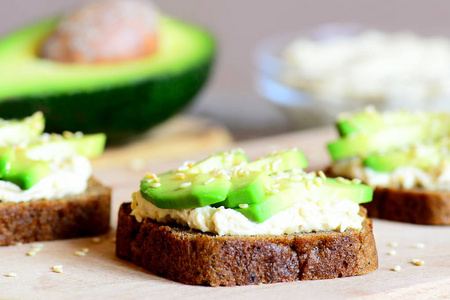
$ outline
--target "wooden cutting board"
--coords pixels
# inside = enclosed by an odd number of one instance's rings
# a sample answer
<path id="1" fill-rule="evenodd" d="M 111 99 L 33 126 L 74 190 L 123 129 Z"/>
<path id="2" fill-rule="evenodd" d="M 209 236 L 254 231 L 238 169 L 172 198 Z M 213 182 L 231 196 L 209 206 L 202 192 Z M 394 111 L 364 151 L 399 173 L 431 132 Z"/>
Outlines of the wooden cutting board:
<path id="1" fill-rule="evenodd" d="M 379 220 L 374 220 L 374 230 L 379 256 L 379 269 L 368 275 L 338 279 L 227 288 L 223 287 L 217 288 L 184 285 L 161 278 L 114 256 L 114 228 L 109 234 L 100 237 L 100 242 L 95 242 L 90 238 L 77 239 L 64 241 L 44 242 L 42 250 L 37 256 L 25 256 L 30 249 L 30 245 L 0 247 L 0 275 L 12 272 L 17 273 L 17 278 L 0 276 L 0 298 L 40 299 L 49 298 L 80 299 L 234 299 L 428 299 L 450 298 L 450 227 L 413 225 Z M 121 202 L 130 200 L 130 194 L 138 188 L 139 180 L 146 171 L 160 172 L 177 166 L 187 159 L 197 159 L 209 154 L 211 149 L 204 149 L 203 141 L 195 153 L 184 153 L 183 145 L 178 145 L 179 155 L 175 158 L 165 158 L 161 155 L 154 154 L 141 158 L 138 164 L 130 164 L 128 158 L 133 158 L 137 152 L 132 146 L 108 150 L 102 160 L 96 161 L 96 176 L 114 188 L 113 199 L 112 226 L 115 226 L 117 219 L 117 209 Z M 229 149 L 236 146 L 244 148 L 252 158 L 256 158 L 273 150 L 296 146 L 305 153 L 313 169 L 325 166 L 328 162 L 328 157 L 324 149 L 324 143 L 334 137 L 334 132 L 329 128 L 320 129 L 255 140 L 233 145 L 217 144 L 215 148 Z M 63 265 L 64 273 L 54 273 L 49 269 L 56 264 Z M 415 266 L 408 262 L 414 258 L 424 259 L 425 265 Z M 84 257 L 75 256 L 74 252 L 88 247 L 89 251 Z M 401 266 L 401 271 L 397 272 L 390 270 L 397 265 Z M 424 248 L 416 248 L 417 243 L 423 243 Z M 396 255 L 387 255 L 392 250 L 396 250 Z M 388 243 L 397 243 L 395 248 Z"/>

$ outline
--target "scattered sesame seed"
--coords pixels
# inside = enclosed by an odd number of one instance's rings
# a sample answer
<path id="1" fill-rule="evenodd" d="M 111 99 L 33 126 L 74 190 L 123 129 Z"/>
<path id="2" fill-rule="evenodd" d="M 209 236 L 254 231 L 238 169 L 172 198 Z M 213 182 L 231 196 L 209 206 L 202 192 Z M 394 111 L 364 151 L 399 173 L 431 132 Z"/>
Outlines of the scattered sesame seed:
<path id="1" fill-rule="evenodd" d="M 250 171 L 246 169 L 240 169 L 238 172 L 238 176 L 242 177 L 246 176 L 250 174 Z"/>
<path id="2" fill-rule="evenodd" d="M 63 273 L 63 265 L 56 265 L 52 267 L 51 266 L 52 271 L 56 273 Z"/>
<path id="3" fill-rule="evenodd" d="M 421 249 L 425 247 L 425 244 L 423 243 L 418 243 L 412 246 L 414 248 Z"/>
<path id="4" fill-rule="evenodd" d="M 157 188 L 161 186 L 161 183 L 157 182 L 153 183 L 150 185 L 150 187 L 155 188 Z"/>
<path id="5" fill-rule="evenodd" d="M 92 242 L 97 243 L 99 243 L 101 241 L 100 237 L 94 237 L 93 239 L 92 237 Z"/>
<path id="6" fill-rule="evenodd" d="M 79 256 L 81 257 L 86 255 L 87 254 L 81 251 L 76 251 L 75 250 L 74 255 Z"/>
<path id="7" fill-rule="evenodd" d="M 324 181 L 325 181 L 327 177 L 326 176 L 323 171 L 320 170 L 318 173 L 319 177 Z"/>
<path id="8" fill-rule="evenodd" d="M 392 271 L 398 271 L 396 272 L 401 271 L 401 269 L 402 269 L 400 265 L 396 265 L 396 266 L 392 268 Z"/>
<path id="9" fill-rule="evenodd" d="M 186 176 L 184 173 L 178 172 L 180 173 L 176 173 L 175 176 L 175 178 L 178 180 L 184 180 Z"/>
<path id="10" fill-rule="evenodd" d="M 17 274 L 12 272 L 9 273 L 4 276 L 9 277 L 17 277 Z"/>
<path id="11" fill-rule="evenodd" d="M 360 179 L 356 178 L 355 178 L 350 181 L 354 184 L 361 184 L 362 181 Z"/>
<path id="12" fill-rule="evenodd" d="M 424 265 L 424 261 L 420 259 L 414 258 L 416 259 L 411 259 L 411 261 L 410 261 L 413 265 L 420 266 Z"/>
<path id="13" fill-rule="evenodd" d="M 398 243 L 396 242 L 389 242 L 387 245 L 391 247 L 397 247 L 398 245 Z"/>
<path id="14" fill-rule="evenodd" d="M 180 172 L 189 170 L 189 167 L 187 166 L 181 166 L 176 170 Z"/>
<path id="15" fill-rule="evenodd" d="M 30 251 L 25 254 L 28 256 L 36 256 L 37 252 L 33 251 Z"/>
<path id="16" fill-rule="evenodd" d="M 203 183 L 206 185 L 214 181 L 215 179 L 216 178 L 212 177 L 210 178 Z"/>
<path id="17" fill-rule="evenodd" d="M 305 183 L 307 191 L 308 189 L 309 191 L 312 187 L 312 182 L 309 180 L 308 179 Z"/>
<path id="18" fill-rule="evenodd" d="M 248 208 L 249 205 L 247 204 L 239 204 L 239 208 L 246 209 L 244 208 Z"/>
<path id="19" fill-rule="evenodd" d="M 89 251 L 89 249 L 87 248 L 83 248 L 81 251 L 85 253 L 88 253 Z"/>
<path id="20" fill-rule="evenodd" d="M 316 177 L 315 179 L 314 177 L 314 184 L 318 186 L 322 186 L 323 184 L 323 182 L 321 178 L 320 177 Z"/>
<path id="21" fill-rule="evenodd" d="M 345 184 L 349 184 L 352 182 L 342 177 L 337 177 L 336 180 L 341 183 Z"/>
<path id="22" fill-rule="evenodd" d="M 192 183 L 190 182 L 185 182 L 181 184 L 180 183 L 180 188 L 186 188 L 192 185 Z"/>
<path id="23" fill-rule="evenodd" d="M 387 255 L 391 255 L 392 256 L 397 254 L 396 250 L 392 250 L 388 252 L 387 251 Z"/>

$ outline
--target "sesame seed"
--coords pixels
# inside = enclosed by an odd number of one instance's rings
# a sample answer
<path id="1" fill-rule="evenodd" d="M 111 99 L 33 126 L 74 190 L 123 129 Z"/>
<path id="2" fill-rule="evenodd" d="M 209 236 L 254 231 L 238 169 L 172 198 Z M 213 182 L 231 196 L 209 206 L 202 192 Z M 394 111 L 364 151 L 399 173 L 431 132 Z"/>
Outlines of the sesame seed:
<path id="1" fill-rule="evenodd" d="M 242 177 L 246 176 L 250 174 L 250 171 L 246 169 L 240 169 L 238 172 L 238 176 Z"/>
<path id="2" fill-rule="evenodd" d="M 246 209 L 244 208 L 248 208 L 249 205 L 247 204 L 239 204 L 239 208 Z"/>
<path id="3" fill-rule="evenodd" d="M 425 247 L 425 244 L 423 243 L 418 243 L 412 246 L 414 248 L 421 249 Z"/>
<path id="4" fill-rule="evenodd" d="M 33 251 L 30 251 L 25 254 L 28 256 L 36 256 L 37 252 Z"/>
<path id="5" fill-rule="evenodd" d="M 318 174 L 320 178 L 324 181 L 325 181 L 327 177 L 326 176 L 323 171 L 319 171 Z"/>
<path id="6" fill-rule="evenodd" d="M 389 242 L 387 245 L 391 247 L 397 247 L 398 245 L 398 243 L 396 242 Z"/>
<path id="7" fill-rule="evenodd" d="M 349 184 L 352 182 L 342 177 L 337 177 L 336 180 L 341 183 L 345 184 Z"/>
<path id="8" fill-rule="evenodd" d="M 155 188 L 157 188 L 161 186 L 161 183 L 157 182 L 153 183 L 150 185 L 150 187 Z"/>
<path id="9" fill-rule="evenodd" d="M 312 182 L 309 180 L 308 179 L 305 183 L 307 191 L 308 189 L 309 191 L 312 187 Z"/>
<path id="10" fill-rule="evenodd" d="M 81 251 L 76 251 L 75 250 L 74 255 L 79 256 L 81 257 L 86 255 L 87 254 Z"/>
<path id="11" fill-rule="evenodd" d="M 52 267 L 51 266 L 52 271 L 56 273 L 63 273 L 63 265 L 56 265 Z"/>
<path id="12" fill-rule="evenodd" d="M 190 182 L 185 182 L 181 184 L 180 183 L 180 188 L 186 188 L 192 185 L 192 183 Z"/>
<path id="13" fill-rule="evenodd" d="M 215 179 L 216 178 L 212 177 L 210 178 L 204 182 L 204 185 L 206 185 L 214 181 Z"/>
<path id="14" fill-rule="evenodd" d="M 81 251 L 85 253 L 88 253 L 89 251 L 89 249 L 87 248 L 83 248 Z"/>
<path id="15" fill-rule="evenodd" d="M 92 242 L 97 243 L 99 243 L 101 241 L 100 237 L 94 237 L 93 239 L 92 237 Z"/>
<path id="16" fill-rule="evenodd" d="M 189 167 L 187 166 L 181 166 L 176 170 L 180 172 L 189 170 Z"/>
<path id="17" fill-rule="evenodd" d="M 388 252 L 387 251 L 387 255 L 391 255 L 392 256 L 397 254 L 396 250 L 392 250 Z"/>
<path id="18" fill-rule="evenodd" d="M 401 269 L 402 269 L 400 265 L 397 265 L 393 267 L 392 270 L 393 271 L 398 271 L 396 272 L 401 271 Z"/>
<path id="19" fill-rule="evenodd" d="M 180 180 L 184 180 L 186 176 L 184 173 L 176 173 L 175 176 L 176 179 Z"/>
<path id="20" fill-rule="evenodd" d="M 147 173 L 145 176 L 145 178 L 150 179 L 156 179 L 158 178 L 156 174 L 154 173 Z"/>
<path id="21" fill-rule="evenodd" d="M 59 269 L 63 268 L 63 265 L 56 265 L 52 267 L 52 269 L 59 268 Z"/>
<path id="22" fill-rule="evenodd" d="M 318 186 L 322 186 L 323 184 L 323 182 L 321 178 L 320 177 L 316 177 L 315 179 L 314 177 L 314 184 Z"/>
<path id="23" fill-rule="evenodd" d="M 12 272 L 9 273 L 4 276 L 9 277 L 17 277 L 17 274 Z"/>
<path id="24" fill-rule="evenodd" d="M 353 178 L 351 182 L 354 184 L 361 184 L 361 180 L 357 178 L 354 178 L 354 180 Z"/>
<path id="25" fill-rule="evenodd" d="M 416 259 L 411 259 L 411 261 L 410 261 L 413 265 L 420 266 L 424 265 L 424 261 L 420 259 L 414 258 Z"/>

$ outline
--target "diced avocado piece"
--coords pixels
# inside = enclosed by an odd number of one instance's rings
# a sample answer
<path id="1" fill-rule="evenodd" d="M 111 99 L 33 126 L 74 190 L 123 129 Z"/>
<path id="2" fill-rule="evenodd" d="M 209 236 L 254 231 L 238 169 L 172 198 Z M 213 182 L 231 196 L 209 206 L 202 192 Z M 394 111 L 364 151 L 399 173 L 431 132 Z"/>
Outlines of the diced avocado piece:
<path id="1" fill-rule="evenodd" d="M 314 183 L 307 180 L 299 181 L 295 181 L 288 179 L 284 179 L 277 182 L 279 185 L 278 193 L 272 194 L 269 193 L 261 203 L 251 204 L 246 207 L 235 208 L 235 210 L 242 213 L 249 219 L 258 223 L 263 222 L 277 213 L 286 209 L 292 205 L 297 201 L 301 201 L 305 199 L 323 199 L 332 200 L 347 199 L 357 203 L 362 203 L 371 202 L 373 195 L 373 191 L 370 187 L 363 184 L 353 183 L 351 181 L 343 179 L 341 183 L 338 179 L 328 178 L 324 180 L 319 179 L 321 183 Z"/>
<path id="2" fill-rule="evenodd" d="M 345 136 L 357 133 L 368 133 L 385 129 L 392 128 L 396 126 L 404 126 L 421 124 L 424 126 L 428 126 L 428 124 L 435 124 L 432 126 L 450 126 L 450 121 L 447 114 L 441 113 L 422 112 L 418 113 L 403 111 L 388 112 L 382 113 L 372 110 L 351 114 L 345 114 L 344 117 L 339 117 L 336 125 L 339 132 L 340 136 Z"/>
<path id="3" fill-rule="evenodd" d="M 35 139 L 43 132 L 45 121 L 42 112 L 37 112 L 33 114 L 33 115 L 22 120 L 4 120 L 0 119 L 0 146 L 6 146 L 15 145 L 21 143 L 27 143 Z"/>
<path id="4" fill-rule="evenodd" d="M 385 153 L 367 156 L 363 161 L 364 166 L 379 172 L 391 172 L 400 167 L 409 166 L 415 167 L 421 169 L 427 169 L 439 165 L 444 159 L 449 158 L 449 145 L 447 141 L 446 145 L 442 143 L 438 143 L 429 145 L 421 145 L 413 146 L 407 149 L 392 151 Z"/>
<path id="5" fill-rule="evenodd" d="M 196 163 L 192 167 L 184 166 L 178 170 L 188 173 L 209 173 L 215 170 L 226 170 L 238 165 L 244 162 L 248 162 L 248 157 L 241 151 L 237 151 L 222 152 L 212 155 L 205 159 Z"/>
<path id="6" fill-rule="evenodd" d="M 428 139 L 435 139 L 447 135 L 450 128 L 438 127 L 430 127 L 422 126 L 418 124 L 407 126 L 401 126 L 385 129 L 371 133 L 364 133 L 346 136 L 328 144 L 327 146 L 330 154 L 333 160 L 338 160 L 356 156 L 366 156 L 371 154 L 403 148 Z"/>
<path id="7" fill-rule="evenodd" d="M 41 109 L 45 115 L 47 123 L 46 130 L 50 132 L 75 131 L 79 130 L 86 133 L 105 132 L 110 140 L 119 140 L 143 131 L 177 113 L 190 102 L 205 84 L 214 61 L 216 46 L 212 34 L 194 25 L 166 16 L 161 16 L 158 20 L 158 48 L 156 52 L 136 60 L 110 64 L 88 64 L 62 63 L 40 58 L 39 49 L 44 39 L 54 30 L 58 23 L 56 18 L 43 20 L 12 33 L 0 40 L 0 118 L 21 118 Z"/>
<path id="8" fill-rule="evenodd" d="M 158 175 L 159 181 L 145 178 L 141 180 L 141 185 L 140 187 L 142 196 L 148 201 L 160 208 L 169 209 L 183 209 L 201 207 L 223 201 L 226 197 L 230 189 L 231 183 L 228 179 L 215 177 L 213 175 L 201 173 L 198 174 L 192 173 L 185 174 L 181 179 L 174 170 L 169 172 Z"/>
<path id="9" fill-rule="evenodd" d="M 253 171 L 263 171 L 271 173 L 275 173 L 279 171 L 285 171 L 295 169 L 301 169 L 306 168 L 308 164 L 304 155 L 301 151 L 292 149 L 270 155 L 251 162 L 243 167 L 247 169 Z"/>
<path id="10" fill-rule="evenodd" d="M 106 136 L 102 133 L 92 134 L 78 136 L 75 134 L 71 134 L 67 136 L 55 135 L 52 136 L 49 141 L 42 141 L 42 142 L 29 145 L 26 149 L 27 156 L 37 160 L 50 160 L 56 156 L 61 156 L 68 157 L 76 154 L 88 157 L 90 158 L 100 156 L 103 152 L 106 140 Z"/>
<path id="11" fill-rule="evenodd" d="M 267 188 L 273 185 L 275 182 L 267 173 L 263 172 L 251 172 L 247 175 L 235 177 L 231 178 L 231 187 L 226 199 L 223 201 L 215 204 L 214 206 L 223 206 L 229 208 L 235 208 L 242 204 L 250 204 L 259 203 L 264 200 Z"/>
<path id="12" fill-rule="evenodd" d="M 29 189 L 50 173 L 49 162 L 40 160 L 33 160 L 26 156 L 25 150 L 10 149 L 3 152 L 0 158 L 0 179 L 2 180 L 11 182 L 17 185 L 23 190 Z"/>
<path id="13" fill-rule="evenodd" d="M 258 203 L 250 204 L 245 208 L 242 204 L 240 208 L 233 208 L 237 211 L 241 213 L 250 220 L 254 222 L 260 223 L 265 221 L 274 215 L 286 209 L 292 205 L 297 201 L 299 197 L 297 189 L 287 186 L 281 186 L 278 194 L 268 194 L 264 197 L 262 202 Z"/>

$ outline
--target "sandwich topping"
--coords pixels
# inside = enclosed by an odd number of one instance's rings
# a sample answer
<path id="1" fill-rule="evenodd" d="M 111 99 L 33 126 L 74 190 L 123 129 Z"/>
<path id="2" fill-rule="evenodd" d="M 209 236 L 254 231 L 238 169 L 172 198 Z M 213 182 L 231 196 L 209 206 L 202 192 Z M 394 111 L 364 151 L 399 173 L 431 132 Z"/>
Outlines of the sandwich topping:
<path id="1" fill-rule="evenodd" d="M 362 112 L 344 115 L 338 118 L 337 127 L 340 138 L 328 144 L 328 149 L 333 160 L 331 170 L 333 174 L 350 178 L 357 178 L 370 185 L 375 186 L 410 189 L 415 188 L 423 188 L 429 190 L 450 190 L 450 119 L 447 113 L 415 113 L 403 111 L 380 113 L 371 108 Z"/>
<path id="2" fill-rule="evenodd" d="M 216 154 L 198 163 L 188 162 L 176 170 L 160 174 L 148 174 L 141 182 L 141 190 L 133 193 L 132 212 L 138 222 L 148 218 L 161 223 L 178 224 L 205 232 L 210 232 L 220 235 L 243 235 L 284 234 L 334 230 L 341 231 L 348 229 L 360 230 L 364 217 L 359 215 L 359 203 L 371 201 L 373 192 L 369 187 L 356 182 L 326 178 L 322 171 L 317 176 L 315 172 L 307 173 L 301 169 L 307 166 L 306 160 L 300 151 L 292 149 L 249 162 L 242 151 L 236 151 Z"/>
<path id="3" fill-rule="evenodd" d="M 10 131 L 23 134 L 20 139 L 16 136 L 15 142 L 3 143 L 0 147 L 0 202 L 21 202 L 42 199 L 56 199 L 81 193 L 87 189 L 88 181 L 92 174 L 91 166 L 88 158 L 102 154 L 105 142 L 105 135 L 101 134 L 84 135 L 80 133 L 72 133 L 66 132 L 62 135 L 42 133 L 44 126 L 44 120 L 41 112 L 23 120 L 0 122 L 0 131 L 8 135 L 13 135 Z M 29 128 L 34 130 L 25 130 Z"/>

